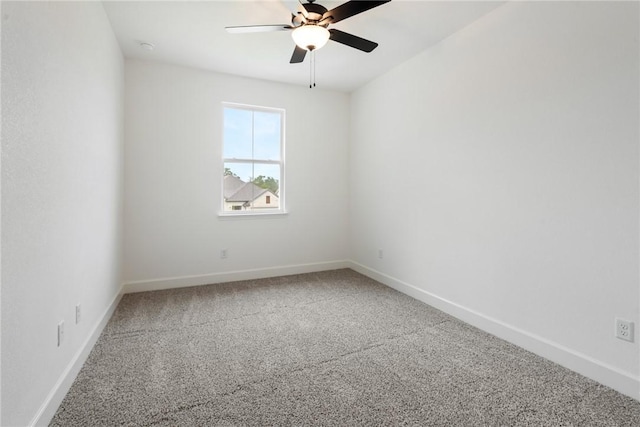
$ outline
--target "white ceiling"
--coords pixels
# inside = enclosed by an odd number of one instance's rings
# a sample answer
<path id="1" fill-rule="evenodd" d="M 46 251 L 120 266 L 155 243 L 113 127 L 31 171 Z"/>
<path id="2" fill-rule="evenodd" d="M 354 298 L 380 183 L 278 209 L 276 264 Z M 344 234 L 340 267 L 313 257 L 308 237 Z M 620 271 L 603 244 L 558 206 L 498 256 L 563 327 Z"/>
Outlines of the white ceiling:
<path id="1" fill-rule="evenodd" d="M 291 12 L 297 9 L 297 0 L 182 1 L 105 1 L 104 6 L 125 57 L 164 62 L 244 76 L 305 86 L 309 81 L 309 54 L 302 64 L 289 64 L 294 45 L 289 32 L 230 34 L 225 31 L 225 26 L 272 24 L 290 24 Z M 505 2 L 465 1 L 393 0 L 388 3 L 329 26 L 379 43 L 379 47 L 369 54 L 331 41 L 316 53 L 316 79 L 318 88 L 350 92 L 475 21 Z M 339 1 L 317 0 L 319 4 L 331 9 L 343 3 Z M 150 51 L 140 48 L 140 41 L 155 44 L 155 49 Z"/>

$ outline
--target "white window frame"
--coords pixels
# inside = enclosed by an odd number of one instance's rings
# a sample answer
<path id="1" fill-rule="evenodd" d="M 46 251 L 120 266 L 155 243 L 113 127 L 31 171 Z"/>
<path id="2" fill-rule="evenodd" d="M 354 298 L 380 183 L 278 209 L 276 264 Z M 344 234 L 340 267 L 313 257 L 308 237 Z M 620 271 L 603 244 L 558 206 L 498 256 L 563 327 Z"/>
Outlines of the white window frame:
<path id="1" fill-rule="evenodd" d="M 220 175 L 221 191 L 220 201 L 221 205 L 219 217 L 245 217 L 264 216 L 283 215 L 287 213 L 285 202 L 285 155 L 286 113 L 285 109 L 281 108 L 260 106 L 228 102 L 223 102 L 221 111 L 222 119 L 222 134 L 221 138 L 222 142 L 221 147 L 222 174 Z M 240 109 L 250 111 L 276 113 L 280 114 L 281 121 L 280 134 L 280 160 L 267 159 L 229 158 L 224 157 L 224 122 L 225 108 Z M 226 163 L 276 164 L 280 166 L 280 179 L 278 185 L 278 198 L 279 204 L 278 209 L 271 209 L 263 211 L 257 210 L 235 210 L 225 211 L 224 184 L 224 168 Z"/>

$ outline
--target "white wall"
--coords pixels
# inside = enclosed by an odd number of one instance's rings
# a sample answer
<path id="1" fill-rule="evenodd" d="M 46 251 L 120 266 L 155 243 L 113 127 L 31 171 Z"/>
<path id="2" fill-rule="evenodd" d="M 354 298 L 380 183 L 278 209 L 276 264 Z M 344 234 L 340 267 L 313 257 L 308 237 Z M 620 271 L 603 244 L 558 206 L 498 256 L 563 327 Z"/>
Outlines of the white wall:
<path id="1" fill-rule="evenodd" d="M 73 375 L 67 375 L 85 352 L 105 313 L 116 299 L 120 289 L 122 148 L 123 59 L 100 2 L 2 2 L 2 364 L 2 426 L 26 425 L 33 422 L 47 423 Z M 66 338 L 62 346 L 57 348 L 57 322 L 65 321 Z M 76 303 L 82 304 L 82 321 L 74 325 Z"/>
<path id="2" fill-rule="evenodd" d="M 125 65 L 125 256 L 124 277 L 130 290 L 200 284 L 246 276 L 224 273 L 253 271 L 260 275 L 293 271 L 292 266 L 306 266 L 309 270 L 333 266 L 348 257 L 347 234 L 348 212 L 347 208 L 348 96 L 341 93 L 254 80 L 175 66 L 128 59 Z M 288 215 L 252 218 L 220 218 L 223 167 L 221 162 L 222 102 L 232 102 L 286 109 L 286 200 Z M 220 249 L 228 249 L 229 258 L 220 260 Z"/>
<path id="3" fill-rule="evenodd" d="M 638 398 L 639 344 L 614 339 L 614 318 L 618 316 L 638 323 L 639 151 L 639 84 L 638 3 L 586 2 L 515 2 L 504 6 L 355 92 L 351 99 L 351 235 L 354 259 L 361 270 L 499 334 Z M 377 259 L 377 248 L 384 248 L 384 259 Z M 387 195 L 381 205 L 380 191 Z"/>

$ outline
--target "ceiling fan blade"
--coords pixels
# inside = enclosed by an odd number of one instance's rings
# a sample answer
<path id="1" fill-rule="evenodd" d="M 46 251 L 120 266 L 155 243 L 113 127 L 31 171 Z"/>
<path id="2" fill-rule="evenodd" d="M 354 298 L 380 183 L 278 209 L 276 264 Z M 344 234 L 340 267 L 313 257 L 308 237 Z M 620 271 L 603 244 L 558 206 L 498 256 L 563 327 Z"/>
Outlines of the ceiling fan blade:
<path id="1" fill-rule="evenodd" d="M 336 23 L 340 21 L 353 16 L 391 1 L 392 0 L 371 1 L 351 0 L 324 13 L 323 18 L 332 17 L 332 23 Z"/>
<path id="2" fill-rule="evenodd" d="M 375 49 L 378 45 L 378 43 L 373 42 L 348 33 L 335 29 L 329 29 L 330 39 L 336 42 L 358 49 L 365 52 L 370 52 Z"/>
<path id="3" fill-rule="evenodd" d="M 301 4 L 299 0 L 280 0 L 280 1 L 294 16 L 299 13 L 301 8 Z"/>
<path id="4" fill-rule="evenodd" d="M 308 12 L 305 6 L 305 5 L 302 0 L 298 0 L 300 7 L 298 8 L 302 11 L 301 12 L 305 18 L 308 18 Z"/>
<path id="5" fill-rule="evenodd" d="M 267 32 L 288 31 L 294 28 L 287 24 L 276 24 L 274 25 L 263 25 L 241 26 L 235 26 L 225 27 L 225 30 L 229 33 L 234 33 L 232 34 L 241 33 L 246 33 Z"/>
<path id="6" fill-rule="evenodd" d="M 307 52 L 308 51 L 296 45 L 290 61 L 290 63 L 299 63 L 303 62 Z"/>

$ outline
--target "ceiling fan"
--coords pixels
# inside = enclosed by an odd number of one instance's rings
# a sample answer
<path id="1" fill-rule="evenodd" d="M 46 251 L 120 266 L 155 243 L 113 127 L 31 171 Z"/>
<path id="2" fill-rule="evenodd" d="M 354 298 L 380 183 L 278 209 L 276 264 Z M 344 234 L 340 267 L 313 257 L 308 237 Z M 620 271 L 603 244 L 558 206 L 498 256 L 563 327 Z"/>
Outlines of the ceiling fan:
<path id="1" fill-rule="evenodd" d="M 305 3 L 299 0 L 300 10 L 297 14 L 292 14 L 291 24 L 271 25 L 235 26 L 225 27 L 228 33 L 242 33 L 288 31 L 292 31 L 292 37 L 296 45 L 289 63 L 300 63 L 304 61 L 307 52 L 322 48 L 330 40 L 367 52 L 373 51 L 379 44 L 334 28 L 328 29 L 327 27 L 338 22 L 386 3 L 391 0 L 372 1 L 350 0 L 330 10 L 312 0 Z"/>

